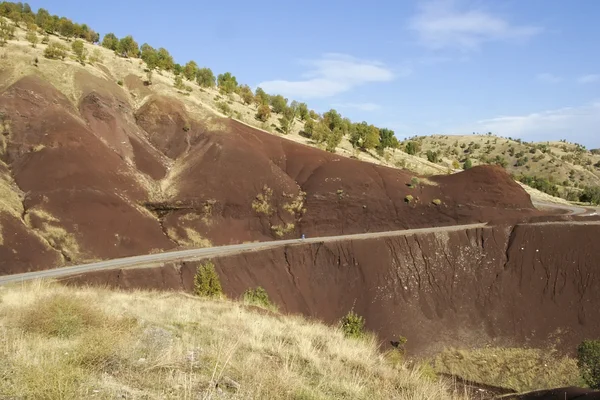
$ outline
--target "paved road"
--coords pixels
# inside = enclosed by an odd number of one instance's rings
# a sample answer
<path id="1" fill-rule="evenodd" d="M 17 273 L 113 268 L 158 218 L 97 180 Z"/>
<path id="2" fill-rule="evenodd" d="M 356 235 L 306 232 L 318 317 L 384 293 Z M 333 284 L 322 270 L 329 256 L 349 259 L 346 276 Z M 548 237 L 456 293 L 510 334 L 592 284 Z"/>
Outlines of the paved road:
<path id="1" fill-rule="evenodd" d="M 591 208 L 586 208 L 582 206 L 572 205 L 568 205 L 557 203 L 546 202 L 538 201 L 532 201 L 534 206 L 539 209 L 547 209 L 566 210 L 570 215 L 587 216 L 597 215 L 597 211 Z"/>
<path id="2" fill-rule="evenodd" d="M 58 268 L 54 269 L 17 274 L 0 277 L 0 285 L 44 278 L 58 278 L 94 271 L 153 265 L 167 262 L 191 260 L 228 255 L 248 251 L 278 247 L 294 244 L 307 243 L 320 243 L 347 240 L 352 240 L 394 236 L 402 236 L 423 233 L 456 231 L 466 229 L 483 228 L 487 223 L 474 224 L 404 230 L 346 235 L 301 239 L 284 240 L 233 245 L 208 248 L 174 251 L 116 259 L 92 263 Z"/>

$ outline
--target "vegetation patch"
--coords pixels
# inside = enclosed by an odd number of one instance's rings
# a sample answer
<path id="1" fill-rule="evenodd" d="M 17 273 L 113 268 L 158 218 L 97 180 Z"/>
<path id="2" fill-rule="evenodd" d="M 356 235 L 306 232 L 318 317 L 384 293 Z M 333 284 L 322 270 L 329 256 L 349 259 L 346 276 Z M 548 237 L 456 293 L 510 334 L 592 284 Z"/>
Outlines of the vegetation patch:
<path id="1" fill-rule="evenodd" d="M 470 381 L 512 389 L 518 392 L 523 392 L 547 388 L 573 386 L 582 386 L 583 382 L 580 378 L 576 360 L 566 356 L 561 356 L 554 350 L 529 349 L 517 348 L 484 348 L 472 350 L 457 350 L 449 349 L 438 355 L 433 362 L 435 372 L 454 375 Z"/>
<path id="2" fill-rule="evenodd" d="M 594 389 L 600 389 L 600 340 L 585 340 L 578 346 L 577 353 L 577 364 L 581 372 L 581 376 L 582 378 L 588 386 Z"/>
<path id="3" fill-rule="evenodd" d="M 345 336 L 349 338 L 359 339 L 364 337 L 366 333 L 365 330 L 365 319 L 352 310 L 347 313 L 340 322 L 341 329 Z"/>
<path id="4" fill-rule="evenodd" d="M 64 257 L 69 261 L 79 260 L 81 254 L 78 243 L 74 235 L 70 233 L 63 227 L 59 225 L 60 221 L 50 213 L 44 210 L 37 208 L 27 210 L 25 217 L 26 224 L 41 236 L 53 248 L 61 252 Z"/>
<path id="5" fill-rule="evenodd" d="M 268 294 L 265 289 L 260 286 L 254 289 L 248 289 L 244 292 L 243 296 L 243 300 L 245 303 L 261 307 L 272 310 L 277 310 L 277 308 L 270 300 Z"/>
<path id="6" fill-rule="evenodd" d="M 273 194 L 273 190 L 265 184 L 263 187 L 262 193 L 258 194 L 252 204 L 254 211 L 260 214 L 270 215 L 273 213 L 273 209 L 271 203 L 272 198 Z"/>
<path id="7" fill-rule="evenodd" d="M 208 261 L 199 265 L 194 278 L 194 294 L 203 297 L 221 297 L 223 293 L 219 277 L 212 262 Z"/>
<path id="8" fill-rule="evenodd" d="M 281 237 L 291 232 L 295 229 L 295 224 L 291 223 L 288 223 L 284 225 L 275 225 L 271 226 L 272 231 L 274 232 L 276 236 Z"/>

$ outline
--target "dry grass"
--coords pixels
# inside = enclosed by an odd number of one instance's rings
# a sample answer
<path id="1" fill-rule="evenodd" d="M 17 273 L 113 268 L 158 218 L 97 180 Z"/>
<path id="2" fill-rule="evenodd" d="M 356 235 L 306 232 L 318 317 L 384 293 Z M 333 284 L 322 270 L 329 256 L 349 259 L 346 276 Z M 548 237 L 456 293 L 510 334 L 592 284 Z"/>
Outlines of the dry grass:
<path id="1" fill-rule="evenodd" d="M 273 213 L 273 209 L 271 204 L 271 200 L 273 195 L 273 190 L 266 185 L 263 188 L 262 193 L 259 193 L 253 201 L 252 206 L 255 212 L 260 213 L 267 215 L 271 215 Z"/>
<path id="2" fill-rule="evenodd" d="M 227 300 L 208 300 L 177 293 L 122 292 L 88 288 L 68 288 L 55 284 L 36 282 L 0 291 L 0 377 L 0 393 L 8 398 L 63 399 L 97 398 L 164 399 L 199 399 L 220 398 L 245 399 L 449 399 L 448 389 L 443 383 L 422 377 L 421 372 L 401 364 L 394 367 L 378 352 L 375 342 L 345 339 L 340 331 L 296 316 L 283 317 L 275 313 L 260 312 Z M 68 331 L 68 335 L 56 334 Z"/>
<path id="3" fill-rule="evenodd" d="M 212 247 L 212 242 L 208 239 L 204 238 L 201 234 L 192 228 L 188 227 L 181 227 L 179 228 L 171 227 L 167 229 L 167 233 L 170 239 L 174 241 L 179 245 L 185 247 L 204 248 L 208 247 Z M 182 230 L 185 232 L 185 236 L 180 235 L 180 230 Z"/>
<path id="4" fill-rule="evenodd" d="M 528 349 L 518 348 L 485 348 L 472 350 L 447 350 L 437 356 L 433 362 L 434 368 L 437 373 L 445 373 L 455 375 L 471 381 L 496 386 L 513 389 L 520 392 L 556 387 L 575 386 L 585 386 L 580 377 L 578 367 L 575 359 L 557 354 L 555 350 Z"/>
<path id="5" fill-rule="evenodd" d="M 40 236 L 47 241 L 49 245 L 58 250 L 70 260 L 80 260 L 81 256 L 79 245 L 75 236 L 67 231 L 64 227 L 60 226 L 60 221 L 54 216 L 45 210 L 37 208 L 27 210 L 25 217 L 26 224 L 36 232 Z"/>

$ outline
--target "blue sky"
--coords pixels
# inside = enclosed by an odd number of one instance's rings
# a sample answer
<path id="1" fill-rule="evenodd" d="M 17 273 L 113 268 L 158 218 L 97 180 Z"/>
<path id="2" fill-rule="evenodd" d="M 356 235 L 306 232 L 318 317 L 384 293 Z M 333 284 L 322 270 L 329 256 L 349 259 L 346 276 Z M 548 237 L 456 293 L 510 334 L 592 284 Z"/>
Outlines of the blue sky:
<path id="1" fill-rule="evenodd" d="M 163 1 L 109 0 L 82 3 L 74 0 L 29 1 L 33 9 L 43 7 L 54 13 L 87 24 L 102 34 L 113 32 L 120 37 L 131 33 L 138 42 L 167 48 L 181 65 L 193 58 L 199 65 L 211 67 L 216 74 L 230 71 L 243 83 L 262 86 L 267 92 L 306 102 L 319 113 L 334 108 L 355 121 L 365 121 L 394 130 L 399 138 L 413 135 L 488 132 L 536 141 L 566 139 L 582 143 L 591 148 L 600 147 L 600 23 L 600 0 L 565 1 L 561 0 L 493 0 L 337 1 L 202 1 L 182 0 L 172 3 Z"/>

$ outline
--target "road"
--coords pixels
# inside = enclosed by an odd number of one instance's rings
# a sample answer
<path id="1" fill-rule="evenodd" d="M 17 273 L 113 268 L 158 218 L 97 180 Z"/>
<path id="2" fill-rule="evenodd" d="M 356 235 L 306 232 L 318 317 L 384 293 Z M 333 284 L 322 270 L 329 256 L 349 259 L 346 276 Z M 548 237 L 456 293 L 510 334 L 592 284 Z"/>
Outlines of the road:
<path id="1" fill-rule="evenodd" d="M 298 239 L 272 241 L 205 248 L 174 251 L 116 259 L 86 264 L 76 265 L 47 270 L 24 273 L 5 276 L 0 276 L 0 285 L 11 283 L 15 283 L 44 278 L 59 278 L 88 272 L 142 266 L 150 266 L 163 263 L 178 261 L 187 261 L 234 254 L 249 251 L 265 249 L 303 243 L 320 243 L 347 240 L 356 240 L 383 237 L 412 235 L 421 233 L 446 232 L 485 227 L 486 223 L 474 224 L 392 231 L 310 238 L 302 240 Z M 534 201 L 533 204 L 538 208 L 546 208 L 561 210 L 567 210 L 569 215 L 588 216 L 597 215 L 596 210 L 579 206 Z"/>
<path id="2" fill-rule="evenodd" d="M 412 235 L 422 233 L 445 232 L 486 227 L 486 223 L 474 224 L 392 231 L 309 238 L 303 240 L 297 239 L 252 243 L 186 250 L 174 251 L 116 259 L 86 264 L 76 265 L 47 270 L 22 273 L 0 277 L 0 285 L 11 283 L 18 283 L 31 280 L 46 278 L 58 278 L 80 274 L 86 272 L 145 266 L 177 261 L 188 261 L 212 257 L 223 256 L 249 251 L 273 248 L 289 245 L 307 243 L 321 243 L 348 240 L 356 240 L 383 237 Z"/>
<path id="3" fill-rule="evenodd" d="M 541 209 L 547 209 L 566 210 L 571 215 L 584 216 L 588 216 L 597 215 L 597 211 L 591 208 L 586 208 L 582 206 L 572 205 L 567 205 L 559 203 L 553 203 L 533 200 L 532 203 L 536 208 Z"/>

